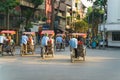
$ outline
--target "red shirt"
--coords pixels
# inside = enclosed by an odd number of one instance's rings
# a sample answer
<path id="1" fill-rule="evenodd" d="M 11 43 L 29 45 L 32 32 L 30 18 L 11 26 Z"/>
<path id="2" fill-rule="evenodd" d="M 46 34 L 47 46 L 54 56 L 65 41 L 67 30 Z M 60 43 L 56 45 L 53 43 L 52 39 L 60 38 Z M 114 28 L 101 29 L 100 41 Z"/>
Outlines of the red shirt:
<path id="1" fill-rule="evenodd" d="M 78 45 L 80 45 L 84 43 L 82 41 L 78 41 Z"/>

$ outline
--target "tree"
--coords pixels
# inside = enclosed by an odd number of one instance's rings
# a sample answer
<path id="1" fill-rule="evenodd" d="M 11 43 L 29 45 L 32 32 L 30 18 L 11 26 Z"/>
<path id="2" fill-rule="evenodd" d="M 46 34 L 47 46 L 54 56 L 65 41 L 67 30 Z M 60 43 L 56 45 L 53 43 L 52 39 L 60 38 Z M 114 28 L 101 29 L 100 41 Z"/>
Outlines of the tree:
<path id="1" fill-rule="evenodd" d="M 88 28 L 88 23 L 87 22 L 83 20 L 78 20 L 80 21 L 77 21 L 73 24 L 75 24 L 75 28 L 77 32 L 87 32 Z"/>
<path id="2" fill-rule="evenodd" d="M 97 0 L 93 3 L 95 4 L 93 5 L 100 6 L 101 10 L 103 6 L 103 8 L 105 13 L 107 14 L 107 0 Z"/>
<path id="3" fill-rule="evenodd" d="M 93 36 L 97 34 L 98 27 L 98 23 L 99 24 L 103 22 L 104 14 L 106 13 L 106 9 L 102 9 L 104 8 L 102 7 L 105 6 L 105 8 L 106 8 L 105 4 L 107 4 L 103 2 L 108 0 L 96 0 L 94 3 L 93 7 L 88 8 L 88 10 L 85 20 L 86 21 L 91 25 L 92 25 L 92 30 Z"/>
<path id="4" fill-rule="evenodd" d="M 34 14 L 37 10 L 40 4 L 41 5 L 42 4 L 44 0 L 30 0 L 28 1 L 34 5 L 35 6 L 31 9 L 32 8 L 27 8 L 27 9 L 23 11 L 23 15 L 25 16 L 26 20 L 26 24 L 25 28 L 26 30 L 32 27 L 31 21 L 34 16 Z"/>
<path id="5" fill-rule="evenodd" d="M 97 21 L 99 23 L 101 23 L 103 19 L 101 18 L 103 18 L 104 10 L 102 10 L 98 8 L 94 8 L 90 7 L 89 9 L 88 7 L 88 11 L 86 15 L 85 20 L 89 22 L 88 23 L 92 24 L 92 22 L 96 22 Z"/>
<path id="6" fill-rule="evenodd" d="M 6 18 L 7 22 L 6 20 L 6 25 L 9 30 L 9 16 L 11 12 L 12 11 L 13 11 L 15 7 L 19 5 L 19 1 L 18 3 L 17 0 L 4 0 L 0 1 L 0 12 L 1 12 L 7 15 Z"/>
<path id="7" fill-rule="evenodd" d="M 31 16 L 33 16 L 40 4 L 41 6 L 44 0 L 30 0 L 30 1 L 34 6 L 33 10 L 32 8 L 32 12 Z"/>

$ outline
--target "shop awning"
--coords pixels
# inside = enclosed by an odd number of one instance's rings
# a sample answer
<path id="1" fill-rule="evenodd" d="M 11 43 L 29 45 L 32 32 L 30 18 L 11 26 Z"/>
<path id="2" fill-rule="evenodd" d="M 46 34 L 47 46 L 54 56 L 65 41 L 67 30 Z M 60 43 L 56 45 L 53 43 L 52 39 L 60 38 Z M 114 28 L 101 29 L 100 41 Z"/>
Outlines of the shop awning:
<path id="1" fill-rule="evenodd" d="M 16 34 L 16 31 L 10 30 L 4 30 L 2 31 L 1 32 L 1 33 L 8 34 Z"/>
<path id="2" fill-rule="evenodd" d="M 85 38 L 87 37 L 87 34 L 85 33 L 72 33 L 72 35 L 77 35 L 82 37 Z"/>
<path id="3" fill-rule="evenodd" d="M 57 34 L 57 36 L 65 36 L 65 34 Z"/>
<path id="4" fill-rule="evenodd" d="M 31 35 L 35 35 L 35 32 L 22 32 L 25 34 Z"/>
<path id="5" fill-rule="evenodd" d="M 54 31 L 52 30 L 44 30 L 40 33 L 43 34 L 50 34 L 54 35 Z"/>

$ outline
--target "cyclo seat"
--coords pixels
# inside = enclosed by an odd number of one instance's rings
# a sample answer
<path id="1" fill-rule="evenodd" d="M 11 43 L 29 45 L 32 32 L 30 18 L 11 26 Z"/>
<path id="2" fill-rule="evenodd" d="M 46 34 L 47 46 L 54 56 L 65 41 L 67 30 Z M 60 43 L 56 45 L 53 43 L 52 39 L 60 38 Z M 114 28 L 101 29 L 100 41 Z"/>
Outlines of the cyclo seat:
<path id="1" fill-rule="evenodd" d="M 80 45 L 78 45 L 77 52 L 79 58 L 80 56 L 83 57 L 84 55 L 84 48 L 82 44 Z"/>

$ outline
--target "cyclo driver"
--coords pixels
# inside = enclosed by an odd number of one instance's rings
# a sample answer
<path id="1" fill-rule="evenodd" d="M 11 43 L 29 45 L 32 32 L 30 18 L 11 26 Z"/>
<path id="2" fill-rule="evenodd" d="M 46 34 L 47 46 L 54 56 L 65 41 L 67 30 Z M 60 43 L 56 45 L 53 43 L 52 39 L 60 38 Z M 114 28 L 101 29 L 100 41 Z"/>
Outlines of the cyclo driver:
<path id="1" fill-rule="evenodd" d="M 5 34 L 0 34 L 0 51 L 4 50 L 3 49 L 3 46 L 4 42 L 6 39 L 4 35 Z"/>
<path id="2" fill-rule="evenodd" d="M 45 52 L 47 52 L 47 47 L 49 39 L 49 38 L 47 33 L 43 35 L 45 36 L 42 37 L 41 43 L 44 48 L 45 46 Z"/>

